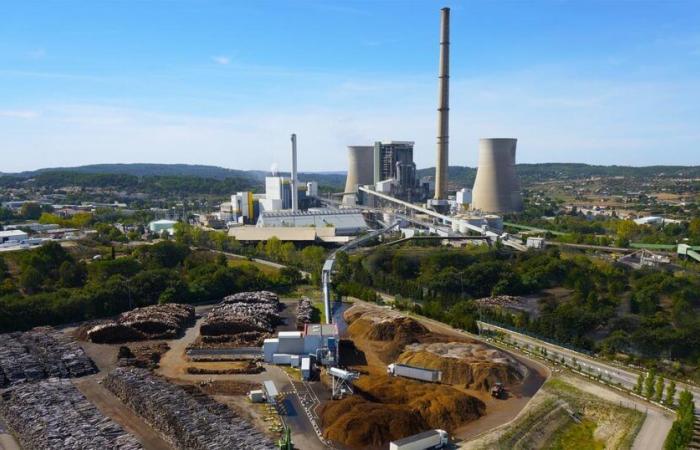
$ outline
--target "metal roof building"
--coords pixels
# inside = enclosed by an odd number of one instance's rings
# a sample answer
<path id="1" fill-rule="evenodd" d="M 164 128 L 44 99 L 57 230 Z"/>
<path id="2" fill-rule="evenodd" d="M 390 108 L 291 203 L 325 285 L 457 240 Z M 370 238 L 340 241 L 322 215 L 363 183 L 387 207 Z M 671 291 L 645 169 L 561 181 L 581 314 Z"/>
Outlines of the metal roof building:
<path id="1" fill-rule="evenodd" d="M 352 209 L 332 209 L 310 209 L 306 211 L 293 211 L 289 210 L 279 211 L 263 211 L 260 216 L 257 223 L 257 227 L 314 227 L 318 229 L 325 228 L 335 228 L 335 234 L 340 236 L 357 234 L 368 229 L 368 227 L 360 210 Z"/>

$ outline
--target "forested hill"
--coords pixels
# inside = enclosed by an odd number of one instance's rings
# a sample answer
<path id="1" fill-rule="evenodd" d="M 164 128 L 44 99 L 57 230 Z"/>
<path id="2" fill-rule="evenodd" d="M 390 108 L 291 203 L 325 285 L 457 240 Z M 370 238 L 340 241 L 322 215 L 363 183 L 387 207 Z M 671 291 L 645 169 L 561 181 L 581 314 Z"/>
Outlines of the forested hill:
<path id="1" fill-rule="evenodd" d="M 88 182 L 107 181 L 107 177 L 90 175 L 112 175 L 113 180 L 125 176 L 120 181 L 119 185 L 130 180 L 156 177 L 164 179 L 170 179 L 174 177 L 197 178 L 226 181 L 231 185 L 231 179 L 236 179 L 236 184 L 246 188 L 262 188 L 264 184 L 264 178 L 269 172 L 253 170 L 249 171 L 230 169 L 217 166 L 181 164 L 165 164 L 134 163 L 130 164 L 100 164 L 71 167 L 47 168 L 15 173 L 0 173 L 0 179 L 5 178 L 5 185 L 8 178 L 25 180 L 30 178 L 38 180 L 41 184 L 45 181 L 52 183 L 64 179 L 64 184 Z M 298 175 L 301 181 L 318 181 L 320 186 L 341 190 L 344 186 L 345 178 L 344 172 L 324 173 L 306 173 L 302 172 Z M 289 176 L 288 171 L 279 174 Z"/>
<path id="2" fill-rule="evenodd" d="M 700 166 L 647 166 L 643 167 L 621 166 L 607 166 L 572 163 L 540 163 L 536 164 L 520 164 L 516 165 L 517 172 L 522 182 L 526 182 L 559 179 L 578 179 L 598 176 L 607 177 L 621 176 L 633 178 L 649 178 L 662 177 L 685 178 L 700 178 Z M 476 173 L 476 168 L 459 166 L 449 166 L 448 176 L 450 183 L 458 184 L 464 186 L 472 186 Z M 418 176 L 434 176 L 435 168 L 432 167 L 418 170 Z"/>

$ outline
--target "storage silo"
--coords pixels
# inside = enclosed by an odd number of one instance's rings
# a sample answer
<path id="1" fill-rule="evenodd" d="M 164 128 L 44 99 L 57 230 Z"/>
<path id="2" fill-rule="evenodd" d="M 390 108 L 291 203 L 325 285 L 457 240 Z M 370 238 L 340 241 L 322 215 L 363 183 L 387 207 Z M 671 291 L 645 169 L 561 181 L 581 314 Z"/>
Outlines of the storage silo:
<path id="1" fill-rule="evenodd" d="M 374 183 L 374 146 L 348 146 L 348 169 L 345 190 L 346 195 L 343 198 L 343 203 L 353 205 L 356 198 L 354 194 L 358 192 L 358 186 L 365 185 L 370 185 Z"/>
<path id="2" fill-rule="evenodd" d="M 522 210 L 522 199 L 519 182 L 515 168 L 515 162 L 517 139 L 507 138 L 491 138 L 479 140 L 479 160 L 477 173 L 473 189 L 472 209 L 488 213 L 500 214 Z"/>

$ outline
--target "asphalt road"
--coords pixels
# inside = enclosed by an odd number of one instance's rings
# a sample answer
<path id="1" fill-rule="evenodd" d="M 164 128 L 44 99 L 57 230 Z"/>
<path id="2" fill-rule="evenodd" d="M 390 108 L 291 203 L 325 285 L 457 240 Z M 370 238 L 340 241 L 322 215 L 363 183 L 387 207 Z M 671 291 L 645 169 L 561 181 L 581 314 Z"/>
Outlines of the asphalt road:
<path id="1" fill-rule="evenodd" d="M 567 364 L 572 365 L 575 360 L 585 372 L 589 372 L 594 376 L 600 374 L 603 379 L 608 380 L 613 383 L 621 383 L 625 388 L 632 389 L 636 384 L 638 379 L 639 373 L 612 365 L 578 352 L 548 343 L 532 337 L 521 334 L 505 328 L 483 322 L 479 322 L 482 329 L 488 329 L 506 333 L 510 338 L 521 346 L 526 344 L 532 347 L 546 348 L 549 356 L 555 357 L 559 359 L 564 358 Z M 683 389 L 687 389 L 694 395 L 696 407 L 696 412 L 700 410 L 700 390 L 692 386 L 677 382 L 677 396 Z"/>

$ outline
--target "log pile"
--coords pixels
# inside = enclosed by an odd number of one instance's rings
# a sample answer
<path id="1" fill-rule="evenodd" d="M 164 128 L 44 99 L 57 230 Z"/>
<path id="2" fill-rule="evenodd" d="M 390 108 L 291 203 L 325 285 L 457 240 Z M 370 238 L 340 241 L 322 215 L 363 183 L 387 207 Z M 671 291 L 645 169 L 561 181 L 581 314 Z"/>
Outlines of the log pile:
<path id="1" fill-rule="evenodd" d="M 282 322 L 279 312 L 281 305 L 276 294 L 265 291 L 257 292 L 243 292 L 224 298 L 221 303 L 212 309 L 207 315 L 202 323 L 200 331 L 203 336 L 235 335 L 240 333 L 255 332 L 270 333 L 274 331 L 276 325 Z"/>
<path id="2" fill-rule="evenodd" d="M 306 324 L 312 323 L 313 308 L 311 300 L 307 297 L 302 297 L 299 301 L 297 307 L 296 321 L 296 325 L 297 329 L 302 330 Z"/>
<path id="3" fill-rule="evenodd" d="M 133 437 L 125 432 L 120 426 L 100 413 L 68 379 L 50 378 L 36 383 L 19 384 L 3 391 L 0 412 L 8 426 L 18 438 L 22 447 L 29 449 L 103 449 L 136 450 L 142 448 L 141 444 Z"/>
<path id="4" fill-rule="evenodd" d="M 48 327 L 40 327 L 24 333 L 18 332 L 0 335 L 0 388 L 23 382 L 36 381 L 51 377 L 66 378 L 79 377 L 95 373 L 96 369 L 92 361 L 72 338 L 63 333 Z"/>
<path id="5" fill-rule="evenodd" d="M 173 339 L 194 322 L 195 316 L 194 308 L 190 305 L 174 304 L 155 305 L 136 309 L 123 313 L 118 318 L 91 326 L 86 333 L 87 339 L 96 343 L 120 343 L 144 340 L 163 339 Z"/>
<path id="6" fill-rule="evenodd" d="M 222 449 L 271 450 L 276 448 L 268 438 L 254 428 L 245 420 L 237 415 L 230 409 L 198 391 L 188 391 L 182 387 L 171 384 L 142 368 L 115 368 L 105 379 L 103 385 L 118 397 L 134 411 L 169 439 L 174 446 L 180 449 Z"/>

